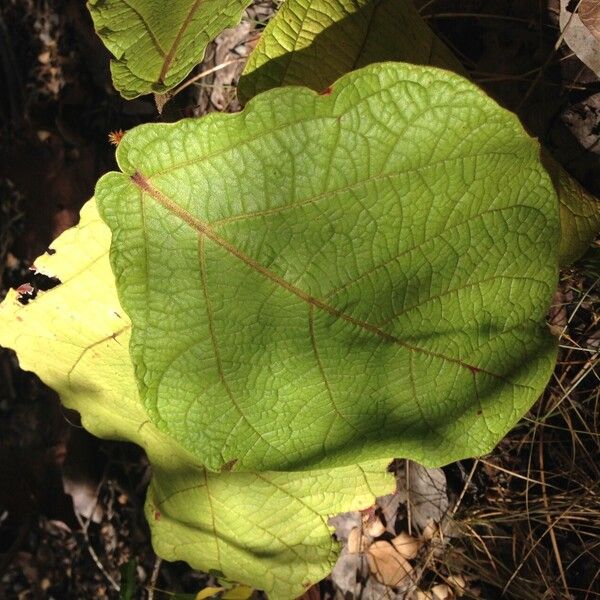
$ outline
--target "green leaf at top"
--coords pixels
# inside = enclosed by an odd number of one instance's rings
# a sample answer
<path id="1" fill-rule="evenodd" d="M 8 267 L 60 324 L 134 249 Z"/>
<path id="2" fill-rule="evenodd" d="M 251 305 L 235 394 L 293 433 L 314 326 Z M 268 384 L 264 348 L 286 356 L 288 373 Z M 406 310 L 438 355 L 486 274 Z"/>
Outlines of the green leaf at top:
<path id="1" fill-rule="evenodd" d="M 133 322 L 131 352 L 141 396 L 150 420 L 210 468 L 289 470 L 351 464 L 377 458 L 400 456 L 435 465 L 488 451 L 532 404 L 550 376 L 557 348 L 544 326 L 544 315 L 556 286 L 559 224 L 555 191 L 540 161 L 538 143 L 526 135 L 516 118 L 463 78 L 441 70 L 386 62 L 353 72 L 334 84 L 330 95 L 319 95 L 305 88 L 284 88 L 260 94 L 237 115 L 212 115 L 175 124 L 140 126 L 126 135 L 116 151 L 122 173 L 105 174 L 96 187 L 100 211 L 113 233 L 111 258 L 121 302 Z"/>
<path id="2" fill-rule="evenodd" d="M 248 61 L 238 87 L 238 96 L 244 102 L 258 93 L 275 87 L 287 85 L 303 85 L 318 91 L 324 90 L 334 81 L 348 72 L 373 63 L 388 60 L 436 66 L 462 73 L 462 67 L 452 53 L 434 33 L 419 15 L 411 0 L 286 0 L 266 28 Z"/>
<path id="3" fill-rule="evenodd" d="M 236 25 L 240 20 L 244 9 L 250 4 L 250 0 L 87 0 L 96 31 L 115 58 L 111 63 L 111 71 L 115 88 L 126 98 L 132 98 L 152 92 L 163 93 L 175 87 L 203 58 L 207 45 L 226 28 Z"/>
<path id="4" fill-rule="evenodd" d="M 206 473 L 196 460 L 150 422 L 139 399 L 128 350 L 130 322 L 119 304 L 108 258 L 110 231 L 97 214 L 94 200 L 83 207 L 80 224 L 62 234 L 52 245 L 53 252 L 36 259 L 37 268 L 62 280 L 60 285 L 41 293 L 24 307 L 17 300 L 17 293 L 12 290 L 0 305 L 0 345 L 15 349 L 22 368 L 34 371 L 43 381 L 58 392 L 64 405 L 78 411 L 87 430 L 101 437 L 126 440 L 139 444 L 146 452 L 153 470 L 145 508 L 156 552 L 166 560 L 187 560 L 193 567 L 204 571 L 217 570 L 229 578 L 267 591 L 270 598 L 283 599 L 299 597 L 306 585 L 320 580 L 331 570 L 337 555 L 337 545 L 332 539 L 327 517 L 342 511 L 362 509 L 374 504 L 375 496 L 390 493 L 395 485 L 393 476 L 386 472 L 387 461 L 302 473 Z"/>

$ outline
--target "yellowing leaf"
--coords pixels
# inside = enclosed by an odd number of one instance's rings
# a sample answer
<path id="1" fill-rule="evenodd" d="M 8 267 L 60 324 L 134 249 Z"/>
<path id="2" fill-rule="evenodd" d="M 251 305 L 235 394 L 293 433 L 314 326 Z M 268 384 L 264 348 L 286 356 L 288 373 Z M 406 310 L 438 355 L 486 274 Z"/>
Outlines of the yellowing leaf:
<path id="1" fill-rule="evenodd" d="M 225 593 L 221 596 L 222 600 L 246 600 L 251 597 L 253 593 L 253 589 L 247 586 L 238 585 L 224 592 Z"/>
<path id="2" fill-rule="evenodd" d="M 368 549 L 367 557 L 370 571 L 381 584 L 394 587 L 399 585 L 403 582 L 405 578 L 411 575 L 413 568 L 409 562 L 395 550 L 394 546 L 386 541 L 376 541 Z"/>
<path id="3" fill-rule="evenodd" d="M 213 596 L 226 589 L 222 587 L 206 587 L 198 592 L 195 596 L 195 600 L 204 600 Z"/>
<path id="4" fill-rule="evenodd" d="M 198 570 L 219 570 L 232 580 L 243 581 L 278 598 L 293 598 L 303 593 L 304 583 L 318 581 L 330 571 L 336 559 L 337 545 L 332 541 L 327 516 L 372 505 L 376 495 L 387 493 L 395 486 L 384 461 L 359 466 L 298 473 L 206 473 L 198 462 L 151 423 L 139 399 L 128 350 L 130 323 L 119 304 L 108 259 L 110 231 L 98 216 L 94 200 L 83 207 L 80 224 L 64 233 L 51 245 L 56 253 L 36 259 L 38 269 L 61 278 L 61 285 L 40 294 L 25 307 L 17 302 L 17 292 L 11 291 L 0 307 L 0 345 L 15 349 L 23 368 L 36 372 L 44 382 L 58 391 L 64 404 L 80 412 L 85 428 L 102 437 L 134 441 L 146 450 L 154 472 L 148 493 L 146 511 L 156 552 L 168 560 L 186 560 Z"/>

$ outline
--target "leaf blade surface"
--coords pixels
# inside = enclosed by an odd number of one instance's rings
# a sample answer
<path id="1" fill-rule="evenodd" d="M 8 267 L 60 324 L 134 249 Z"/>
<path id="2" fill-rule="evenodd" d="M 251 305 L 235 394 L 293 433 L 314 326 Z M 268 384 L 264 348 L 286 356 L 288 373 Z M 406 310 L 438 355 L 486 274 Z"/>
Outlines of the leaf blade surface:
<path id="1" fill-rule="evenodd" d="M 398 61 L 435 66 L 462 72 L 461 64 L 421 18 L 410 0 L 286 0 L 267 26 L 257 45 L 251 54 L 238 85 L 238 96 L 243 102 L 262 91 L 285 85 L 302 85 L 318 91 L 324 90 L 333 82 L 346 73 L 376 62 Z"/>
<path id="2" fill-rule="evenodd" d="M 339 80 L 328 97 L 301 88 L 275 90 L 256 98 L 242 114 L 212 117 L 173 125 L 140 127 L 124 138 L 117 151 L 122 172 L 106 175 L 96 188 L 102 214 L 113 231 L 113 264 L 122 303 L 134 322 L 131 350 L 141 394 L 150 419 L 213 470 L 235 460 L 237 470 L 286 470 L 345 465 L 399 454 L 429 465 L 486 452 L 537 398 L 551 371 L 557 350 L 542 321 L 556 282 L 557 200 L 550 181 L 539 161 L 539 148 L 511 115 L 462 78 L 442 71 L 392 63 L 371 66 Z"/>
<path id="3" fill-rule="evenodd" d="M 223 30 L 238 23 L 250 0 L 180 0 L 166 3 L 161 0 L 89 0 L 88 5 L 96 31 L 115 58 L 111 62 L 111 71 L 115 88 L 126 98 L 130 99 L 148 93 L 165 93 L 181 82 L 202 59 L 207 45 Z"/>

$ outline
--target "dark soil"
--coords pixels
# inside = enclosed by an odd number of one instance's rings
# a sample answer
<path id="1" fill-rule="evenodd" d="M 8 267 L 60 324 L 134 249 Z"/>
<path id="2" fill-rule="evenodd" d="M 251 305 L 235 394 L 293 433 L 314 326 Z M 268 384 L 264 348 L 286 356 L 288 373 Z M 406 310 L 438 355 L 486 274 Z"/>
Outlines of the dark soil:
<path id="1" fill-rule="evenodd" d="M 142 585 L 148 582 L 156 562 L 143 514 L 143 502 L 149 474 L 144 452 L 132 445 L 95 439 L 79 426 L 77 414 L 62 408 L 56 395 L 33 375 L 19 369 L 14 353 L 0 348 L 0 598 L 44 598 L 67 599 L 119 597 L 110 580 L 120 582 L 120 569 L 128 563 L 134 566 L 135 578 Z M 31 264 L 63 230 L 77 223 L 80 207 L 92 196 L 96 180 L 116 165 L 108 133 L 159 119 L 152 97 L 125 102 L 111 87 L 108 53 L 95 34 L 84 3 L 74 0 L 9 0 L 0 6 L 0 164 L 0 295 L 32 279 Z M 171 591 L 198 591 L 208 579 L 182 564 L 162 566 L 157 584 Z M 94 511 L 94 521 L 78 520 L 73 504 L 73 496 L 77 505 Z"/>

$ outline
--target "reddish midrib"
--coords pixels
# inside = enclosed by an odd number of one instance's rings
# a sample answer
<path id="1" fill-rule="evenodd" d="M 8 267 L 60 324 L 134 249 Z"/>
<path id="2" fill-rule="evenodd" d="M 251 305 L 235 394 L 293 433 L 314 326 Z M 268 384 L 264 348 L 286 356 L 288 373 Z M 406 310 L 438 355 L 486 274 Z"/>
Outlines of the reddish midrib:
<path id="1" fill-rule="evenodd" d="M 170 212 L 181 219 L 196 230 L 256 271 L 305 302 L 315 307 L 371 333 L 389 342 L 397 344 L 411 351 L 442 359 L 468 370 L 474 375 L 484 373 L 495 378 L 513 385 L 518 385 L 501 375 L 465 362 L 457 358 L 447 356 L 443 354 L 412 345 L 370 323 L 355 318 L 341 311 L 291 284 L 280 276 L 266 268 L 251 257 L 245 254 L 235 246 L 215 232 L 210 226 L 190 214 L 156 188 L 140 173 L 136 171 L 131 177 L 132 182 Z"/>
<path id="2" fill-rule="evenodd" d="M 164 81 L 168 71 L 172 63 L 176 52 L 181 42 L 184 33 L 192 20 L 202 1 L 203 0 L 196 0 L 192 6 L 177 35 L 171 47 L 165 57 L 159 76 L 159 82 L 164 84 Z"/>

